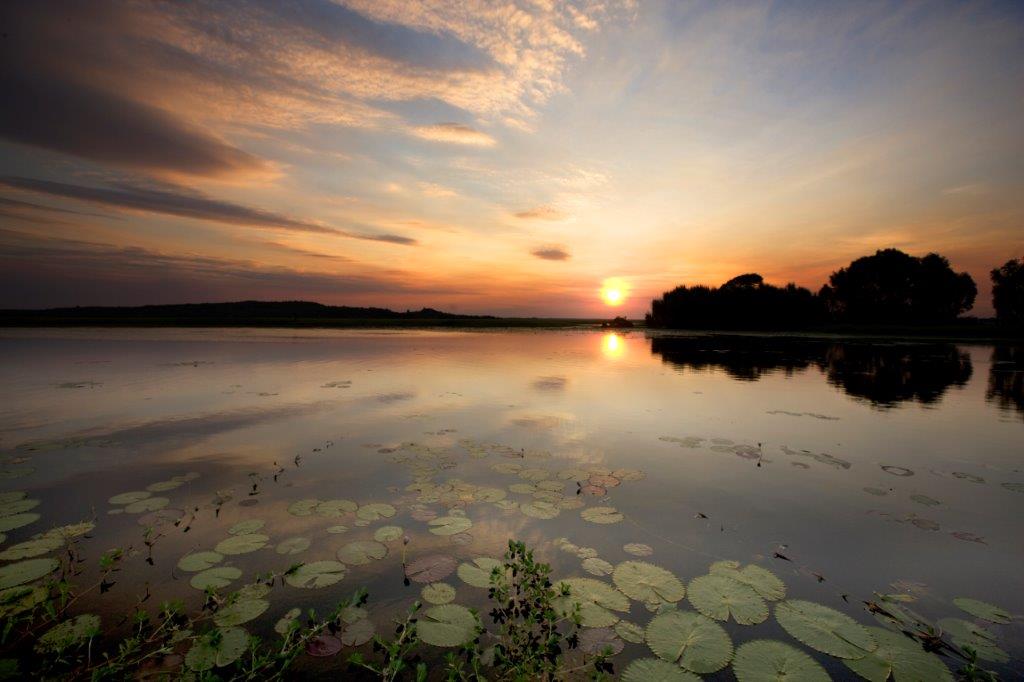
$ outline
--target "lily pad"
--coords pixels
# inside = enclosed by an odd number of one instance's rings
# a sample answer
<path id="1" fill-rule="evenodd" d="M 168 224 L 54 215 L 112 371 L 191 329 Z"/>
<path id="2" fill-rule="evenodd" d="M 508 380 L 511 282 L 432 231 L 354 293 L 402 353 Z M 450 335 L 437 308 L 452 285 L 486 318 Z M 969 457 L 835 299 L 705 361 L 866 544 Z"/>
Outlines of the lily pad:
<path id="1" fill-rule="evenodd" d="M 38 579 L 50 574 L 58 568 L 58 560 L 51 558 L 38 558 L 22 561 L 14 564 L 10 564 L 0 567 L 0 590 L 24 584 Z"/>
<path id="2" fill-rule="evenodd" d="M 297 620 L 301 614 L 301 609 L 294 607 L 278 620 L 274 627 L 275 632 L 284 636 L 293 626 L 293 624 L 297 624 Z"/>
<path id="3" fill-rule="evenodd" d="M 790 645 L 779 641 L 765 640 L 755 640 L 742 645 L 737 649 L 733 663 L 733 669 L 739 682 L 829 682 L 831 678 L 823 667 L 810 656 Z"/>
<path id="4" fill-rule="evenodd" d="M 384 558 L 388 552 L 387 546 L 379 542 L 373 541 L 356 541 L 347 544 L 340 548 L 337 553 L 338 560 L 348 565 L 364 565 L 376 560 Z"/>
<path id="5" fill-rule="evenodd" d="M 726 621 L 731 617 L 740 625 L 751 625 L 763 622 L 768 616 L 768 608 L 763 598 L 750 586 L 720 574 L 709 574 L 694 579 L 689 586 L 689 601 L 704 615 L 717 620 Z"/>
<path id="6" fill-rule="evenodd" d="M 270 540 L 269 536 L 257 533 L 250 533 L 246 534 L 233 536 L 218 543 L 214 548 L 216 552 L 225 555 L 239 555 L 253 552 L 263 548 Z"/>
<path id="7" fill-rule="evenodd" d="M 779 603 L 775 608 L 775 616 L 780 625 L 792 636 L 811 648 L 840 658 L 849 659 L 861 658 L 875 649 L 877 645 L 868 630 L 848 616 L 829 607 L 804 600 L 787 600 Z"/>
<path id="8" fill-rule="evenodd" d="M 455 588 L 446 583 L 440 582 L 427 584 L 422 590 L 421 593 L 422 598 L 428 603 L 436 605 L 451 603 L 455 599 L 456 592 Z"/>
<path id="9" fill-rule="evenodd" d="M 258 519 L 251 519 L 234 524 L 227 532 L 231 535 L 241 535 L 254 533 L 265 527 L 265 521 Z"/>
<path id="10" fill-rule="evenodd" d="M 227 566 L 210 568 L 202 571 L 192 577 L 190 584 L 193 588 L 201 590 L 212 589 L 219 589 L 225 587 L 235 580 L 241 577 L 242 571 L 235 567 Z"/>
<path id="11" fill-rule="evenodd" d="M 609 575 L 613 572 L 614 566 L 610 563 L 602 559 L 595 557 L 591 557 L 583 560 L 581 564 L 582 568 L 589 573 L 601 577 Z"/>
<path id="12" fill-rule="evenodd" d="M 241 599 L 218 610 L 213 618 L 217 625 L 223 627 L 240 625 L 255 619 L 264 613 L 269 607 L 269 602 L 262 599 Z"/>
<path id="13" fill-rule="evenodd" d="M 287 509 L 289 514 L 300 517 L 312 515 L 321 503 L 318 499 L 309 498 L 299 500 L 292 503 Z M 327 514 L 321 514 L 326 516 Z"/>
<path id="14" fill-rule="evenodd" d="M 558 582 L 568 584 L 571 593 L 566 597 L 557 597 L 554 601 L 555 608 L 563 614 L 571 613 L 575 602 L 580 604 L 581 624 L 586 627 L 611 627 L 620 619 L 614 612 L 629 612 L 629 601 L 627 597 L 607 583 L 589 578 L 572 578 Z"/>
<path id="15" fill-rule="evenodd" d="M 953 682 L 953 676 L 947 666 L 937 655 L 925 651 L 920 644 L 903 634 L 872 626 L 868 630 L 878 645 L 876 649 L 859 659 L 844 660 L 845 665 L 869 682 L 887 682 L 890 678 L 896 682 L 913 682 L 925 680 L 939 682 Z"/>
<path id="16" fill-rule="evenodd" d="M 769 601 L 776 601 L 785 597 L 785 584 L 772 572 L 759 566 L 751 564 L 741 568 L 738 562 L 728 561 L 719 561 L 711 565 L 709 571 L 713 574 L 726 576 L 751 587 L 760 596 Z"/>
<path id="17" fill-rule="evenodd" d="M 926 506 L 937 506 L 941 504 L 940 501 L 929 496 L 921 494 L 914 494 L 909 497 L 913 501 Z"/>
<path id="18" fill-rule="evenodd" d="M 17 514 L 10 516 L 0 517 L 0 532 L 5 532 L 19 528 L 28 525 L 37 521 L 41 518 L 40 514 L 32 512 L 27 513 Z"/>
<path id="19" fill-rule="evenodd" d="M 379 542 L 392 542 L 401 538 L 403 534 L 403 529 L 399 526 L 390 525 L 378 528 L 374 534 L 374 539 Z"/>
<path id="20" fill-rule="evenodd" d="M 698 682 L 701 678 L 694 674 L 685 670 L 674 664 L 657 658 L 643 658 L 632 661 L 623 671 L 621 678 L 622 682 Z"/>
<path id="21" fill-rule="evenodd" d="M 979 659 L 1001 663 L 1006 663 L 1009 659 L 1007 652 L 997 646 L 995 636 L 984 628 L 972 622 L 957 618 L 942 618 L 936 624 L 942 631 L 948 634 L 955 645 L 961 648 L 968 646 L 976 650 Z"/>
<path id="22" fill-rule="evenodd" d="M 206 570 L 214 566 L 222 561 L 224 557 L 222 554 L 212 551 L 201 551 L 188 554 L 179 559 L 177 566 L 180 570 L 188 572 L 194 572 Z"/>
<path id="23" fill-rule="evenodd" d="M 354 501 L 343 499 L 334 499 L 317 503 L 312 509 L 319 516 L 335 518 L 342 516 L 347 513 L 357 512 L 358 506 Z"/>
<path id="24" fill-rule="evenodd" d="M 300 553 L 309 548 L 311 544 L 310 538 L 304 537 L 292 537 L 284 540 L 276 545 L 275 550 L 278 554 L 287 555 L 292 555 Z"/>
<path id="25" fill-rule="evenodd" d="M 423 612 L 422 616 L 417 623 L 417 633 L 422 641 L 433 646 L 444 647 L 453 647 L 462 645 L 475 637 L 479 619 L 467 608 L 457 604 L 445 604 L 432 607 Z"/>
<path id="26" fill-rule="evenodd" d="M 615 630 L 611 628 L 586 628 L 579 636 L 579 648 L 586 653 L 595 655 L 607 652 L 611 655 L 619 654 L 623 649 L 625 645 L 624 641 L 618 637 Z"/>
<path id="27" fill-rule="evenodd" d="M 45 653 L 59 653 L 69 648 L 83 643 L 99 634 L 100 628 L 100 617 L 92 614 L 83 614 L 55 626 L 39 637 L 35 647 L 37 651 Z"/>
<path id="28" fill-rule="evenodd" d="M 299 588 L 320 588 L 332 585 L 343 579 L 347 572 L 346 566 L 339 562 L 331 560 L 321 560 L 302 565 L 293 572 L 285 576 L 285 580 L 289 585 Z"/>
<path id="29" fill-rule="evenodd" d="M 608 506 L 602 506 L 600 507 L 592 507 L 584 509 L 581 513 L 581 517 L 585 520 L 593 523 L 602 524 L 611 524 L 621 522 L 624 518 L 622 514 L 618 512 L 616 508 Z"/>
<path id="30" fill-rule="evenodd" d="M 962 610 L 976 617 L 989 622 L 1000 624 L 1004 624 L 1009 623 L 1012 619 L 1011 615 L 1008 611 L 990 603 L 970 598 L 959 597 L 953 599 L 953 603 Z"/>
<path id="31" fill-rule="evenodd" d="M 533 494 L 537 489 L 535 485 L 527 483 L 517 483 L 509 486 L 509 490 L 514 493 L 521 494 Z"/>
<path id="32" fill-rule="evenodd" d="M 16 615 L 33 608 L 47 599 L 49 595 L 49 590 L 42 586 L 34 586 L 23 585 L 0 590 L 0 618 Z"/>
<path id="33" fill-rule="evenodd" d="M 542 500 L 535 500 L 531 502 L 521 504 L 520 511 L 525 515 L 535 518 L 546 520 L 554 518 L 560 514 L 561 509 L 550 502 Z"/>
<path id="34" fill-rule="evenodd" d="M 13 545 L 0 553 L 0 560 L 9 561 L 24 559 L 43 555 L 64 546 L 64 539 L 56 536 L 44 536 Z"/>
<path id="35" fill-rule="evenodd" d="M 151 497 L 152 493 L 148 491 L 132 491 L 113 496 L 108 499 L 108 503 L 114 505 L 125 505 L 140 501 L 147 498 Z"/>
<path id="36" fill-rule="evenodd" d="M 645 636 L 644 628 L 630 621 L 622 620 L 615 624 L 614 629 L 620 638 L 628 642 L 635 643 L 643 643 Z"/>
<path id="37" fill-rule="evenodd" d="M 436 535 L 444 536 L 448 536 L 463 532 L 472 527 L 472 522 L 469 518 L 461 516 L 449 515 L 450 516 L 439 517 L 428 522 L 430 532 Z"/>
<path id="38" fill-rule="evenodd" d="M 375 633 L 375 628 L 373 624 L 369 619 L 364 618 L 355 621 L 347 625 L 343 630 L 341 636 L 342 643 L 347 646 L 359 646 L 371 640 Z"/>
<path id="39" fill-rule="evenodd" d="M 648 625 L 646 631 L 646 640 L 650 649 L 660 658 L 697 674 L 706 674 L 715 672 L 725 667 L 732 658 L 733 648 L 730 638 L 722 627 L 710 619 L 698 613 L 679 611 L 671 611 L 654 617 Z"/>
<path id="40" fill-rule="evenodd" d="M 359 507 L 356 513 L 359 518 L 368 521 L 375 521 L 380 519 L 393 517 L 397 511 L 392 505 L 385 503 L 371 503 Z"/>
<path id="41" fill-rule="evenodd" d="M 494 568 L 500 568 L 504 563 L 500 560 L 488 557 L 478 557 L 471 562 L 473 563 L 466 562 L 459 565 L 457 572 L 459 578 L 469 585 L 480 588 L 489 588 L 491 575 Z"/>
<path id="42" fill-rule="evenodd" d="M 211 632 L 198 639 L 186 655 L 185 664 L 192 671 L 200 672 L 232 664 L 242 656 L 249 647 L 249 635 L 244 629 L 236 627 L 220 628 L 216 636 Z"/>
<path id="43" fill-rule="evenodd" d="M 342 640 L 332 635 L 325 634 L 314 637 L 309 640 L 306 646 L 306 650 L 307 654 L 313 657 L 323 658 L 333 656 L 339 653 L 342 648 Z"/>
<path id="44" fill-rule="evenodd" d="M 34 499 L 22 499 L 4 503 L 0 503 L 0 517 L 4 517 L 29 511 L 39 505 L 41 501 Z"/>
<path id="45" fill-rule="evenodd" d="M 628 543 L 623 546 L 624 551 L 629 554 L 640 557 L 644 557 L 652 555 L 654 552 L 653 548 L 648 545 L 641 543 Z"/>
<path id="46" fill-rule="evenodd" d="M 671 572 L 661 567 L 646 562 L 633 560 L 620 563 L 614 569 L 612 577 L 617 588 L 632 599 L 644 602 L 677 602 L 685 596 L 686 590 L 682 582 Z"/>
<path id="47" fill-rule="evenodd" d="M 406 576 L 412 581 L 420 583 L 432 583 L 443 579 L 452 573 L 458 564 L 457 560 L 452 556 L 439 554 L 419 558 L 407 564 L 405 568 Z"/>
<path id="48" fill-rule="evenodd" d="M 161 481 L 151 484 L 146 487 L 146 491 L 157 492 L 166 492 L 177 488 L 184 484 L 183 480 L 171 480 Z"/>
<path id="49" fill-rule="evenodd" d="M 129 504 L 124 507 L 124 512 L 131 514 L 139 514 L 157 511 L 162 509 L 168 506 L 170 502 L 169 498 L 163 497 L 152 497 Z"/>
<path id="50" fill-rule="evenodd" d="M 59 537 L 64 539 L 82 536 L 92 531 L 95 527 L 95 523 L 91 521 L 86 521 L 52 528 L 44 534 L 46 537 L 53 536 Z"/>
<path id="51" fill-rule="evenodd" d="M 348 532 L 348 527 L 343 525 L 333 525 L 325 529 L 326 532 L 332 534 L 340 534 Z"/>

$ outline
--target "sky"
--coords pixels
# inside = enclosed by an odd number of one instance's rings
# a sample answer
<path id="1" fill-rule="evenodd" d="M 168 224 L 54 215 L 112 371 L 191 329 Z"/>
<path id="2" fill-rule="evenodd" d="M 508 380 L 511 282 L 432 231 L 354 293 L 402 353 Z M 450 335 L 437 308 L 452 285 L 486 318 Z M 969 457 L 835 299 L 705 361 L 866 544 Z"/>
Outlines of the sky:
<path id="1" fill-rule="evenodd" d="M 757 272 L 774 284 L 793 282 L 817 290 L 834 270 L 879 248 L 896 247 L 918 256 L 936 250 L 979 283 L 975 314 L 991 315 L 989 270 L 1024 253 L 1024 6 L 1017 2 L 917 2 L 554 0 L 266 0 L 251 2 L 11 1 L 0 6 L 0 308 L 142 304 L 264 299 L 522 316 L 642 316 L 653 297 L 680 284 L 719 284 L 740 273 Z M 613 308 L 601 288 L 622 294 Z"/>

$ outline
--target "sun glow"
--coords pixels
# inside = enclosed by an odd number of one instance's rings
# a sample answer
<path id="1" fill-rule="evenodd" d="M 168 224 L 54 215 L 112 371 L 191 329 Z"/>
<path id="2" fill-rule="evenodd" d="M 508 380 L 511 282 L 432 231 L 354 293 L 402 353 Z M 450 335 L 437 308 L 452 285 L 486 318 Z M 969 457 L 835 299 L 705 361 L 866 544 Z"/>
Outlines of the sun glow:
<path id="1" fill-rule="evenodd" d="M 601 350 L 603 355 L 607 358 L 612 359 L 617 359 L 624 355 L 625 349 L 625 343 L 622 337 L 615 333 L 607 333 L 602 336 Z"/>
<path id="2" fill-rule="evenodd" d="M 628 286 L 626 282 L 620 278 L 610 278 L 603 281 L 600 293 L 601 298 L 607 305 L 615 307 L 621 305 L 626 299 L 628 292 Z"/>

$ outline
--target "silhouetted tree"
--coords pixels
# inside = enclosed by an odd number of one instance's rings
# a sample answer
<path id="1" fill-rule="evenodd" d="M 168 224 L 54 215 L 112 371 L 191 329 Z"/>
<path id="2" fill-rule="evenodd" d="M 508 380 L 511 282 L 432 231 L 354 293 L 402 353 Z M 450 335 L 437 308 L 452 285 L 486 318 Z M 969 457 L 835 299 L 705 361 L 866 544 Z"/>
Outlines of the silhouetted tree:
<path id="1" fill-rule="evenodd" d="M 1006 411 L 1014 410 L 1024 418 L 1024 346 L 996 346 L 993 350 L 991 357 L 990 368 L 986 398 L 995 403 L 1001 408 Z"/>
<path id="2" fill-rule="evenodd" d="M 731 279 L 717 289 L 701 285 L 690 287 L 680 286 L 652 302 L 652 310 L 646 317 L 647 326 L 669 328 L 766 329 L 799 327 L 823 321 L 823 309 L 814 295 L 808 290 L 791 283 L 782 288 L 765 283 L 759 274 L 749 273 Z"/>
<path id="3" fill-rule="evenodd" d="M 1015 326 L 1024 326 L 1024 259 L 1018 260 L 1011 259 L 1001 267 L 991 271 L 991 278 L 993 285 L 993 305 L 999 322 Z"/>
<path id="4" fill-rule="evenodd" d="M 848 266 L 832 273 L 828 284 L 818 293 L 834 319 L 855 322 L 890 322 L 911 323 L 951 321 L 972 307 L 977 293 L 976 285 L 968 273 L 955 273 L 946 258 L 933 253 L 922 258 L 911 256 L 897 249 L 886 249 L 855 260 Z"/>

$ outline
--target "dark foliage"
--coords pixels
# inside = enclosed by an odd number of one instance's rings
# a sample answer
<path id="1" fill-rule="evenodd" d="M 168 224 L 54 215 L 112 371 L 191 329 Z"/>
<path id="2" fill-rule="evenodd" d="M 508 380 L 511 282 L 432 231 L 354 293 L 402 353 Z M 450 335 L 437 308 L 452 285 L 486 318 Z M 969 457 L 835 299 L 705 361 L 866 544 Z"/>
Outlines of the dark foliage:
<path id="1" fill-rule="evenodd" d="M 996 312 L 997 320 L 1001 323 L 1017 327 L 1024 327 L 1024 259 L 1016 260 L 1011 259 L 1001 267 L 991 271 L 991 278 L 993 285 L 993 305 Z"/>
<path id="2" fill-rule="evenodd" d="M 1024 346 L 996 346 L 992 353 L 986 398 L 1007 412 L 1014 410 L 1024 419 Z"/>
<path id="3" fill-rule="evenodd" d="M 821 289 L 819 296 L 833 319 L 844 322 L 869 323 L 935 323 L 951 321 L 972 308 L 977 292 L 976 286 L 970 275 L 953 271 L 947 259 L 934 253 L 921 257 L 914 257 L 896 249 L 886 249 L 855 260 L 848 266 L 832 273 L 828 284 Z"/>

